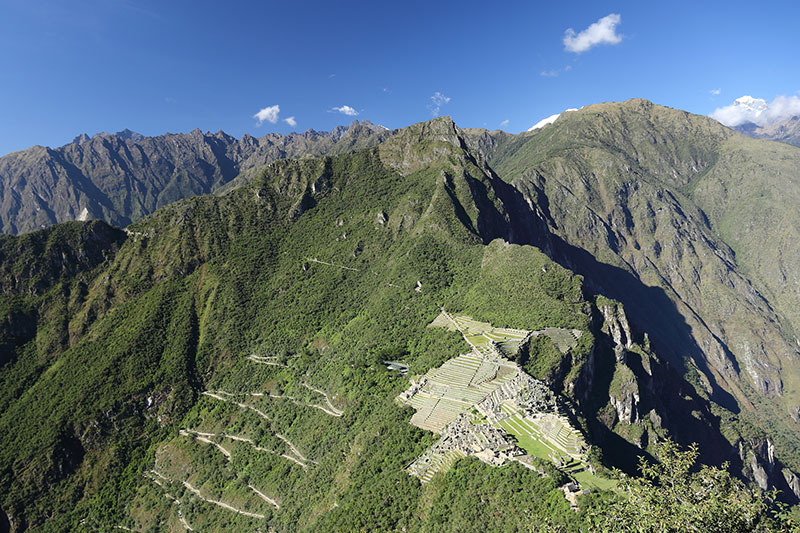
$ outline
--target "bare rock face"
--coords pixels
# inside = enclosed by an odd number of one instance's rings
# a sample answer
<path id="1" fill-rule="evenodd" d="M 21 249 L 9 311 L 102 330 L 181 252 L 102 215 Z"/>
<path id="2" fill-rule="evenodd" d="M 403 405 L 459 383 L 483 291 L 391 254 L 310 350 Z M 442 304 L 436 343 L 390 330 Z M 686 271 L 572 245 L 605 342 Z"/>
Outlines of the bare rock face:
<path id="1" fill-rule="evenodd" d="M 638 406 L 640 398 L 637 392 L 627 390 L 618 397 L 613 395 L 609 396 L 609 400 L 616 411 L 619 420 L 628 424 L 636 422 L 638 418 Z M 632 388 L 636 388 L 635 381 L 631 381 L 626 384 Z"/>
<path id="2" fill-rule="evenodd" d="M 214 134 L 197 130 L 184 134 L 168 134 L 156 137 L 146 137 L 128 130 L 113 134 L 103 133 L 90 137 L 82 133 L 68 145 L 53 149 L 38 146 L 0 157 L 0 233 L 11 234 L 24 233 L 56 223 L 95 217 L 117 226 L 125 226 L 167 204 L 186 197 L 210 193 L 229 183 L 241 173 L 279 159 L 340 153 L 354 149 L 371 147 L 394 133 L 366 122 L 355 121 L 348 127 L 342 127 L 331 133 L 312 131 L 287 135 L 269 134 L 261 138 L 246 135 L 240 140 L 221 132 Z"/>
<path id="3" fill-rule="evenodd" d="M 748 459 L 748 465 L 750 468 L 754 480 L 762 490 L 767 490 L 769 487 L 769 475 L 763 464 L 759 461 L 755 453 L 751 450 L 747 453 Z"/>
<path id="4" fill-rule="evenodd" d="M 623 308 L 617 302 L 606 301 L 598 303 L 598 307 L 604 318 L 604 328 L 611 337 L 614 343 L 614 348 L 618 361 L 622 362 L 622 357 L 625 350 L 632 348 L 632 338 L 629 324 Z"/>
<path id="5" fill-rule="evenodd" d="M 785 467 L 781 472 L 787 484 L 795 496 L 800 500 L 800 479 L 795 473 Z"/>
<path id="6" fill-rule="evenodd" d="M 781 464 L 775 457 L 775 446 L 773 440 L 767 436 L 746 441 L 741 439 L 738 444 L 739 454 L 744 463 L 744 475 L 755 482 L 764 490 L 778 488 L 783 494 L 783 499 L 791 499 L 792 496 L 800 498 L 800 478 L 790 469 Z"/>
<path id="7" fill-rule="evenodd" d="M 639 407 L 641 398 L 637 376 L 627 363 L 626 355 L 633 346 L 632 335 L 624 309 L 618 302 L 604 299 L 598 299 L 597 306 L 603 318 L 603 324 L 601 330 L 608 335 L 611 340 L 616 361 L 616 365 L 609 392 L 609 401 L 616 412 L 618 420 L 629 425 L 635 423 L 640 417 Z"/>

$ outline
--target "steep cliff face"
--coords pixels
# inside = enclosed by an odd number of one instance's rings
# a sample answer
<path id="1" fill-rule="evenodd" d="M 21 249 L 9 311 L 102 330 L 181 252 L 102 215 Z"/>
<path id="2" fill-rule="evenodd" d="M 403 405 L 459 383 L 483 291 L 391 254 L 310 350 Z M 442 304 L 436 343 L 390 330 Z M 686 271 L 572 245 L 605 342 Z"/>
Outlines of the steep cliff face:
<path id="1" fill-rule="evenodd" d="M 517 201 L 518 227 L 523 227 L 536 217 L 545 226 L 528 230 L 528 238 L 565 266 L 583 275 L 592 290 L 623 302 L 631 320 L 649 335 L 658 353 L 684 372 L 699 368 L 697 383 L 715 402 L 734 410 L 753 412 L 754 403 L 789 435 L 797 433 L 793 416 L 800 402 L 795 376 L 800 375 L 800 360 L 792 331 L 796 312 L 793 277 L 771 275 L 777 262 L 784 273 L 789 273 L 800 238 L 793 229 L 775 230 L 775 224 L 761 225 L 758 208 L 737 209 L 742 193 L 728 192 L 729 201 L 716 208 L 713 199 L 721 190 L 736 191 L 736 183 L 748 173 L 727 162 L 743 156 L 781 175 L 788 203 L 776 202 L 771 213 L 794 217 L 788 204 L 800 190 L 800 172 L 789 168 L 787 160 L 800 162 L 800 150 L 779 144 L 783 157 L 771 158 L 769 145 L 761 158 L 743 149 L 742 137 L 709 119 L 635 100 L 619 104 L 597 104 L 566 114 L 512 150 L 498 149 L 504 142 L 471 141 L 477 147 L 488 147 L 484 157 L 502 179 L 512 184 L 524 201 Z M 765 257 L 757 252 L 756 239 L 770 244 Z M 753 228 L 754 237 L 735 228 Z"/>
<path id="2" fill-rule="evenodd" d="M 614 451 L 612 433 L 646 454 L 658 440 L 669 437 L 683 444 L 699 443 L 702 462 L 719 465 L 726 461 L 732 470 L 765 490 L 779 488 L 782 499 L 789 502 L 800 501 L 798 476 L 776 458 L 774 442 L 763 432 L 751 426 L 740 425 L 732 415 L 698 394 L 694 387 L 651 351 L 648 335 L 635 334 L 630 328 L 624 308 L 617 302 L 599 296 L 594 303 L 598 311 L 597 322 L 601 332 L 595 351 L 595 362 L 591 369 L 585 369 L 592 374 L 585 381 L 592 391 L 581 403 L 589 415 L 589 421 L 600 441 L 608 444 L 605 449 Z M 637 454 L 628 450 L 629 457 Z"/>
<path id="3" fill-rule="evenodd" d="M 782 144 L 754 140 L 739 136 L 728 139 L 720 148 L 719 155 L 713 167 L 694 183 L 690 191 L 691 198 L 707 215 L 713 229 L 734 251 L 737 264 L 782 319 L 781 327 L 792 346 L 783 353 L 792 357 L 800 347 L 800 236 L 800 213 L 796 207 L 800 201 L 800 149 Z M 741 352 L 750 352 L 754 358 L 762 358 L 759 346 L 743 343 L 737 346 Z M 787 372 L 783 374 L 788 389 L 798 388 L 792 376 Z"/>
<path id="4" fill-rule="evenodd" d="M 340 127 L 331 132 L 309 132 L 287 135 L 269 134 L 259 139 L 248 135 L 239 140 L 222 132 L 211 134 L 195 130 L 186 134 L 168 134 L 156 137 L 146 137 L 130 132 L 79 137 L 72 143 L 56 149 L 37 147 L 0 157 L 0 232 L 10 234 L 24 233 L 58 222 L 99 218 L 121 227 L 179 199 L 209 193 L 231 181 L 242 172 L 278 159 L 343 152 L 371 146 L 392 135 L 387 129 L 364 122 L 354 121 L 349 127 Z"/>

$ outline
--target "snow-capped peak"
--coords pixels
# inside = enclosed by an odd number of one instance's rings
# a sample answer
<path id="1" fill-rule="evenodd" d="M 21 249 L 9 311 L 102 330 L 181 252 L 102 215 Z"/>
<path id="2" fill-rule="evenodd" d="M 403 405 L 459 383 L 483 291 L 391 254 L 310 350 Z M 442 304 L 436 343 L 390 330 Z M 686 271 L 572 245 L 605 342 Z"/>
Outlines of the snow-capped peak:
<path id="1" fill-rule="evenodd" d="M 790 116 L 800 108 L 800 100 L 796 97 L 778 97 L 769 105 L 766 100 L 746 95 L 736 99 L 731 105 L 716 109 L 710 116 L 725 125 L 734 128 L 744 124 L 751 123 L 761 126 L 766 125 L 784 117 Z"/>
<path id="2" fill-rule="evenodd" d="M 564 112 L 552 115 L 546 118 L 541 120 L 526 131 L 533 131 L 537 129 L 542 128 L 547 125 L 554 123 L 562 114 L 566 112 L 577 111 L 577 108 L 568 108 Z"/>
<path id="3" fill-rule="evenodd" d="M 762 113 L 768 109 L 768 104 L 764 99 L 754 98 L 748 95 L 745 95 L 735 100 L 733 105 L 741 108 L 751 113 L 754 118 L 758 117 Z"/>

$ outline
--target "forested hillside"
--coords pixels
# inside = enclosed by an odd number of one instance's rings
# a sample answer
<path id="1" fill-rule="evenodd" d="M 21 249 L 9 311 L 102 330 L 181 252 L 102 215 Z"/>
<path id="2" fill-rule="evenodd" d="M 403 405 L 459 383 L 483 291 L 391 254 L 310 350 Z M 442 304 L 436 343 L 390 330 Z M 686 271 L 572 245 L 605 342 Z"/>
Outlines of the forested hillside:
<path id="1" fill-rule="evenodd" d="M 718 222 L 726 215 L 704 215 L 700 185 L 721 166 L 720 147 L 734 148 L 730 131 L 685 114 L 635 101 L 624 104 L 589 107 L 535 133 L 518 136 L 460 129 L 446 117 L 400 130 L 376 146 L 339 155 L 271 162 L 227 192 L 178 200 L 119 231 L 101 221 L 65 223 L 25 235 L 0 238 L 0 403 L 0 505 L 13 531 L 107 530 L 115 526 L 135 530 L 370 530 L 467 531 L 543 529 L 585 531 L 610 509 L 638 487 L 590 491 L 566 466 L 539 456 L 494 467 L 473 456 L 457 460 L 449 471 L 422 483 L 405 469 L 437 441 L 435 435 L 409 423 L 415 411 L 395 400 L 413 381 L 472 348 L 468 336 L 430 325 L 444 309 L 503 329 L 574 332 L 563 347 L 556 334 L 527 336 L 512 360 L 557 396 L 560 413 L 587 444 L 586 459 L 593 475 L 613 481 L 615 468 L 635 475 L 639 458 L 654 461 L 665 438 L 686 445 L 699 441 L 699 461 L 726 468 L 751 486 L 724 481 L 740 501 L 760 502 L 758 487 L 780 489 L 788 502 L 798 493 L 796 430 L 786 408 L 793 401 L 794 362 L 787 333 L 791 318 L 758 292 L 757 264 L 739 262 Z M 766 528 L 770 510 L 762 505 L 747 519 Z M 695 144 L 682 128 L 695 131 L 707 144 Z M 408 367 L 407 374 L 386 367 L 389 360 Z M 703 308 L 693 291 L 714 297 Z M 638 138 L 647 120 L 656 133 Z M 628 130 L 609 148 L 620 126 Z"/>

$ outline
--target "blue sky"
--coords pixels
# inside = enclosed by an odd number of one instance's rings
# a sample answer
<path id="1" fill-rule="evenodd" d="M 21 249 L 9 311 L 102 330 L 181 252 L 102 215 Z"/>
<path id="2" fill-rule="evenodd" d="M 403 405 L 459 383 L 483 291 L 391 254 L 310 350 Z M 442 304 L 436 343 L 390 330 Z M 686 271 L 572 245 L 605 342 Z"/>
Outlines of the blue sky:
<path id="1" fill-rule="evenodd" d="M 438 114 L 451 115 L 460 126 L 522 131 L 550 114 L 592 103 L 638 97 L 705 115 L 745 94 L 772 101 L 776 96 L 796 97 L 800 88 L 797 29 L 800 25 L 800 2 L 471 2 L 352 2 L 235 2 L 123 0 L 0 0 L 0 155 L 36 144 L 60 146 L 78 134 L 131 129 L 147 135 L 203 129 L 235 135 L 329 129 L 358 117 L 393 128 L 432 118 L 436 108 L 432 99 L 438 92 Z M 620 15 L 599 32 L 581 37 L 581 32 L 608 15 Z M 610 41 L 572 52 L 565 45 L 565 36 L 574 35 L 573 48 L 592 44 L 592 36 Z M 265 112 L 260 126 L 255 113 L 279 105 L 280 113 Z M 332 108 L 355 112 L 359 115 L 346 115 Z M 284 121 L 294 116 L 294 128 Z"/>

